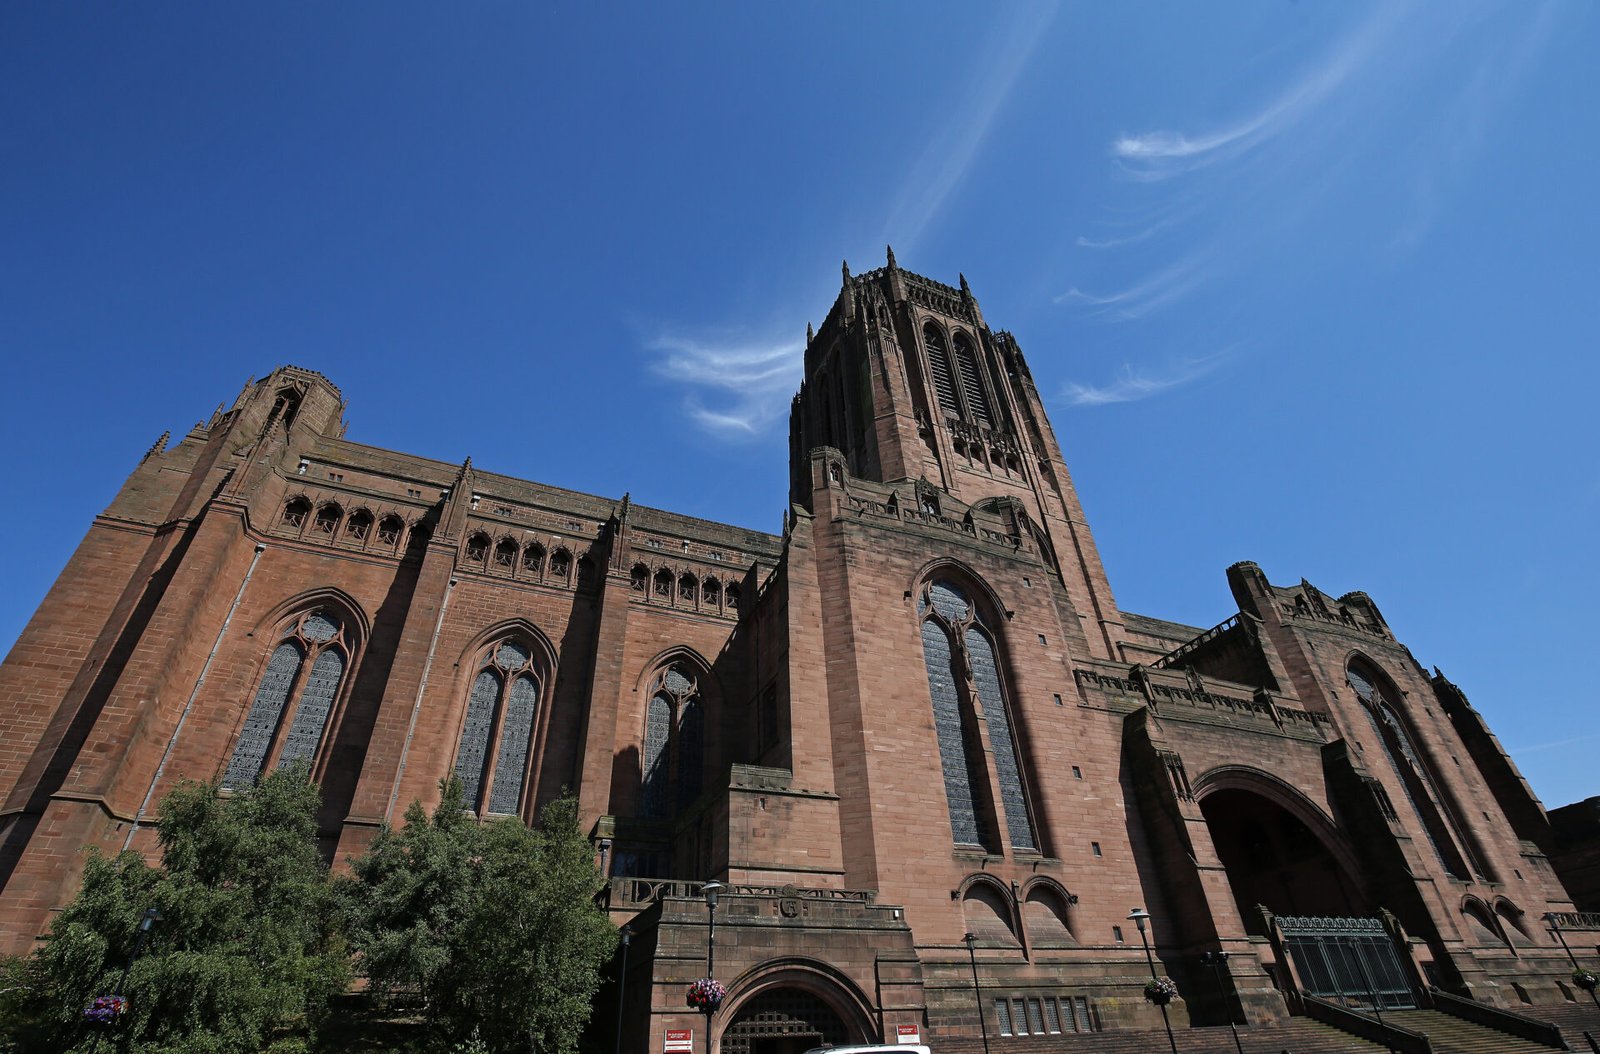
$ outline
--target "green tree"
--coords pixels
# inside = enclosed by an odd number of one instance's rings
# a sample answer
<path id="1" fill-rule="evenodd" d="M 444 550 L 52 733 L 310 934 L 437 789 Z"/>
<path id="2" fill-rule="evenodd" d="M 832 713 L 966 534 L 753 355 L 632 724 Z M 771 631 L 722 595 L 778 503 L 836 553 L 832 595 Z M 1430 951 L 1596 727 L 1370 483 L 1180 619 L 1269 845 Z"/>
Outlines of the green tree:
<path id="1" fill-rule="evenodd" d="M 450 963 L 450 941 L 470 916 L 476 895 L 474 860 L 478 857 L 479 826 L 475 818 L 465 810 L 459 782 L 452 778 L 441 782 L 443 798 L 430 819 L 419 802 L 413 802 L 405 816 L 405 827 L 383 829 L 365 855 L 353 862 L 352 875 L 339 883 L 361 972 L 368 978 L 371 992 L 379 998 L 414 990 L 428 1006 L 435 979 Z"/>
<path id="2" fill-rule="evenodd" d="M 414 985 L 426 995 L 428 1020 L 441 1040 L 453 1044 L 478 1039 L 487 1050 L 504 1054 L 535 1049 L 550 1054 L 572 1054 L 590 1014 L 602 967 L 616 946 L 616 931 L 593 899 L 603 884 L 590 847 L 577 823 L 577 800 L 567 796 L 545 807 L 537 830 L 512 817 L 481 824 L 463 812 L 459 790 L 448 780 L 441 805 L 429 819 L 416 804 L 408 811 L 406 829 L 381 834 L 369 854 L 354 865 L 355 880 L 345 887 L 362 968 L 380 991 Z"/>
<path id="3" fill-rule="evenodd" d="M 81 1014 L 91 999 L 120 987 L 131 1003 L 126 1021 L 118 1027 L 120 1049 L 145 1054 L 239 1054 L 261 1050 L 276 1029 L 316 1027 L 332 998 L 348 986 L 349 957 L 327 875 L 317 850 L 315 816 L 319 795 L 301 766 L 269 775 L 254 789 L 225 797 L 215 785 L 184 782 L 164 798 L 160 815 L 161 866 L 153 869 L 131 851 L 110 860 L 91 852 L 80 894 L 55 920 L 48 943 L 16 968 L 23 994 L 13 1016 L 22 1050 L 87 1051 L 96 1043 Z M 127 969 L 143 912 L 153 906 L 161 914 L 137 960 Z"/>

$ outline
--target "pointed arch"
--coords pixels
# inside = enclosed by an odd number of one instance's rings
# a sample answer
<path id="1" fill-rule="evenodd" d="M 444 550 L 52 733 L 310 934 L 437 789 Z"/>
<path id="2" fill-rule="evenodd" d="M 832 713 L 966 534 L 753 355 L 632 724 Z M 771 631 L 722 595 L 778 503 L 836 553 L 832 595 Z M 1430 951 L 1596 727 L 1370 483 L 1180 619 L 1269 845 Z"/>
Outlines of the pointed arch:
<path id="1" fill-rule="evenodd" d="M 998 824 L 1003 820 L 1010 849 L 1030 853 L 1040 851 L 1026 775 L 999 632 L 1004 612 L 982 578 L 955 560 L 941 559 L 926 564 L 913 591 L 933 715 L 954 842 L 999 851 Z"/>
<path id="2" fill-rule="evenodd" d="M 358 662 L 370 628 L 364 614 L 352 598 L 337 589 L 325 588 L 304 592 L 279 603 L 258 621 L 256 629 L 273 644 L 256 674 L 254 693 L 236 728 L 234 746 L 221 777 L 223 788 L 241 789 L 254 783 L 268 768 L 282 768 L 298 762 L 308 763 L 313 778 L 319 778 L 326 761 L 323 744 L 330 742 L 341 718 L 353 679 L 350 672 Z"/>
<path id="3" fill-rule="evenodd" d="M 813 996 L 837 1016 L 846 1033 L 841 1039 L 847 1043 L 868 1043 L 879 1037 L 875 1004 L 850 977 L 833 965 L 803 956 L 783 956 L 767 959 L 740 974 L 728 986 L 728 994 L 717 1014 L 711 1020 L 714 1044 L 720 1044 L 729 1031 L 738 1028 L 745 1012 L 758 1005 L 763 996 L 784 991 L 797 991 Z"/>
<path id="4" fill-rule="evenodd" d="M 961 417 L 960 406 L 948 343 L 942 329 L 931 319 L 924 322 L 921 330 L 930 373 L 931 392 L 937 407 L 946 417 Z"/>
<path id="5" fill-rule="evenodd" d="M 978 353 L 975 349 L 973 340 L 963 331 L 958 330 L 953 339 L 955 358 L 970 421 L 987 429 L 993 426 L 993 417 Z"/>
<path id="6" fill-rule="evenodd" d="M 1020 889 L 1022 917 L 1030 946 L 1045 948 L 1052 947 L 1077 946 L 1078 942 L 1074 926 L 1076 897 L 1057 881 L 1047 876 L 1037 875 L 1024 882 Z"/>
<path id="7" fill-rule="evenodd" d="M 650 818 L 661 818 L 690 807 L 702 792 L 708 765 L 706 724 L 720 709 L 721 687 L 704 657 L 688 646 L 675 646 L 662 651 L 644 667 L 634 690 L 646 693 L 640 743 L 640 815 Z"/>
<path id="8" fill-rule="evenodd" d="M 536 786 L 558 663 L 556 649 L 545 633 L 525 618 L 500 621 L 477 634 L 460 654 L 457 697 L 465 698 L 455 738 L 456 750 L 451 771 L 461 782 L 468 807 L 482 815 L 520 815 L 527 819 L 533 809 L 532 790 Z"/>
<path id="9" fill-rule="evenodd" d="M 1447 874 L 1466 880 L 1475 873 L 1491 879 L 1481 848 L 1475 844 L 1471 834 L 1460 823 L 1448 788 L 1438 775 L 1437 768 L 1404 708 L 1403 694 L 1382 666 L 1358 650 L 1351 650 L 1345 665 L 1346 681 L 1366 714 L 1375 736 L 1417 819 Z"/>
<path id="10" fill-rule="evenodd" d="M 973 933 L 981 943 L 1015 946 L 1020 944 L 1017 904 L 1011 890 L 994 876 L 986 874 L 969 875 L 959 886 L 963 917 L 967 931 Z"/>

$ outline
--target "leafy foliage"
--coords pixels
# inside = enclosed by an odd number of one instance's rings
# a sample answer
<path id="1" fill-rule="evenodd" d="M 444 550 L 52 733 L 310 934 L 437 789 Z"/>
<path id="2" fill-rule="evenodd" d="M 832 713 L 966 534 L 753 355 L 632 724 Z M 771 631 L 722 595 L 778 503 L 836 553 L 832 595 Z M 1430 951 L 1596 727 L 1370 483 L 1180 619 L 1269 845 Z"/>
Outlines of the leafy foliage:
<path id="1" fill-rule="evenodd" d="M 161 803 L 161 866 L 153 869 L 132 851 L 110 859 L 91 853 L 79 896 L 55 920 L 48 943 L 14 970 L 22 993 L 8 1018 L 23 1050 L 87 1051 L 97 1042 L 83 1020 L 83 1009 L 96 997 L 119 989 L 132 1007 L 118 1030 L 121 1048 L 139 1054 L 228 1054 L 260 1050 L 275 1030 L 291 1025 L 314 1029 L 331 998 L 347 987 L 348 948 L 340 933 L 330 885 L 316 847 L 317 790 L 307 782 L 303 767 L 270 774 L 254 789 L 225 798 L 214 785 L 183 783 Z M 161 914 L 134 960 L 141 917 L 152 906 Z"/>
<path id="2" fill-rule="evenodd" d="M 489 1051 L 538 1050 L 570 1054 L 589 1016 L 602 965 L 615 948 L 616 932 L 592 898 L 602 885 L 591 848 L 577 825 L 577 802 L 568 796 L 548 805 L 536 830 L 511 817 L 481 825 L 463 813 L 459 787 L 447 780 L 443 801 L 430 819 L 414 804 L 401 831 L 384 833 L 355 868 L 355 880 L 344 887 L 362 967 L 376 989 L 387 992 L 413 985 L 425 995 L 427 1019 L 443 1040 Z"/>

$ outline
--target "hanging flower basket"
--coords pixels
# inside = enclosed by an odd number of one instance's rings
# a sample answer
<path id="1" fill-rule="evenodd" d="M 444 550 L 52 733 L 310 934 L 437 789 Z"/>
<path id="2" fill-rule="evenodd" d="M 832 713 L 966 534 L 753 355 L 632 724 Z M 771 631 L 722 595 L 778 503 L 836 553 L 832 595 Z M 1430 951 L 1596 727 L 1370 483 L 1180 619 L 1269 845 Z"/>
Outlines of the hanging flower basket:
<path id="1" fill-rule="evenodd" d="M 1178 990 L 1174 981 L 1169 977 L 1159 977 L 1146 983 L 1143 990 L 1144 997 L 1150 1002 L 1158 1006 L 1165 1006 L 1173 1001 L 1178 995 Z"/>
<path id="2" fill-rule="evenodd" d="M 1573 970 L 1572 977 L 1573 983 L 1583 990 L 1593 992 L 1600 984 L 1600 977 L 1590 970 L 1580 968 Z"/>
<path id="3" fill-rule="evenodd" d="M 121 1021 L 129 1008 L 128 998 L 121 995 L 110 995 L 95 998 L 83 1013 L 85 1020 L 93 1024 L 107 1026 L 114 1025 Z"/>
<path id="4" fill-rule="evenodd" d="M 722 983 L 710 978 L 703 978 L 690 985 L 687 994 L 687 1004 L 691 1007 L 706 1013 L 714 1012 L 726 997 L 727 991 Z"/>

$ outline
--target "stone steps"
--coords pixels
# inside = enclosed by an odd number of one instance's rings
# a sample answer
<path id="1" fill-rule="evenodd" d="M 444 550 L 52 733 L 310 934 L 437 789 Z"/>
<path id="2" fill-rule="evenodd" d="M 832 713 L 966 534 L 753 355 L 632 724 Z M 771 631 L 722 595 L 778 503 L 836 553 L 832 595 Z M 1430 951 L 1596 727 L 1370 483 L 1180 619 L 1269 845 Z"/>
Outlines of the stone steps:
<path id="1" fill-rule="evenodd" d="M 1432 1009 L 1416 1009 L 1386 1012 L 1382 1019 L 1387 1023 L 1428 1035 L 1436 1054 L 1549 1054 L 1554 1048 Z"/>
<path id="2" fill-rule="evenodd" d="M 1585 993 L 1581 1002 L 1547 1005 L 1513 1006 L 1520 1014 L 1559 1026 L 1569 1046 L 1576 1051 L 1590 1051 L 1583 1034 L 1587 1031 L 1600 1042 L 1600 1011 Z"/>

